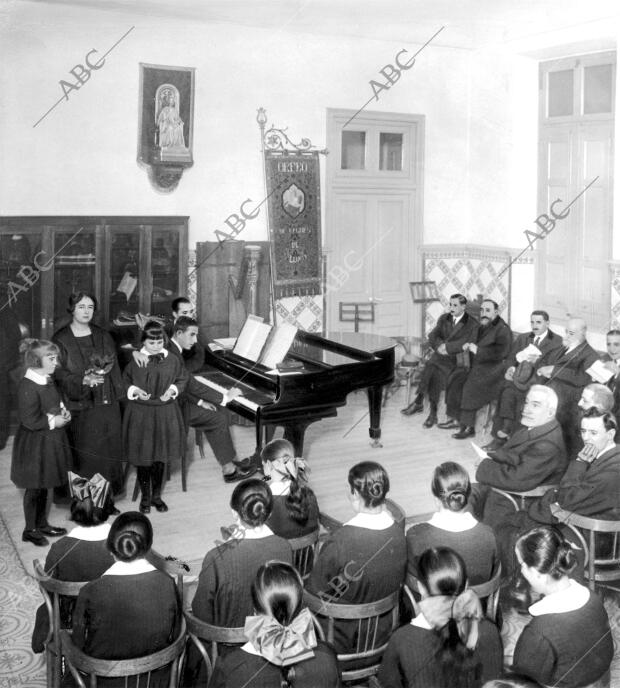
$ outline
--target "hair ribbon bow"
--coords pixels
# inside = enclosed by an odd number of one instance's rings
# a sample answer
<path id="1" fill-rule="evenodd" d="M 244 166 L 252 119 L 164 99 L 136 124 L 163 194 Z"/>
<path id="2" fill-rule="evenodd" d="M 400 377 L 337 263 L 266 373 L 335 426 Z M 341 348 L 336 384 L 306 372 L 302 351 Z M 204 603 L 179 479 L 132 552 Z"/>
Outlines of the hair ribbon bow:
<path id="1" fill-rule="evenodd" d="M 110 490 L 110 484 L 103 476 L 98 473 L 94 474 L 91 479 L 86 479 L 70 471 L 68 472 L 70 496 L 80 501 L 91 498 L 95 507 L 103 508 L 105 502 Z"/>

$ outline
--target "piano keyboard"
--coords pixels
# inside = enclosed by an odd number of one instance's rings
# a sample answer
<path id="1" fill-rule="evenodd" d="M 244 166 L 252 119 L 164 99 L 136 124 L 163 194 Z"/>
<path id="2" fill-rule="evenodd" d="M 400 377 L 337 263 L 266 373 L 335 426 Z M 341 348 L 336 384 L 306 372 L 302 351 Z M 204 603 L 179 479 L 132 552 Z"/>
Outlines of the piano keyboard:
<path id="1" fill-rule="evenodd" d="M 223 395 L 230 389 L 200 375 L 196 375 L 195 379 L 207 386 Z M 255 412 L 259 408 L 258 404 L 241 395 L 236 397 L 233 401 Z M 232 387 L 236 386 L 239 388 L 246 386 L 241 383 L 230 386 Z"/>

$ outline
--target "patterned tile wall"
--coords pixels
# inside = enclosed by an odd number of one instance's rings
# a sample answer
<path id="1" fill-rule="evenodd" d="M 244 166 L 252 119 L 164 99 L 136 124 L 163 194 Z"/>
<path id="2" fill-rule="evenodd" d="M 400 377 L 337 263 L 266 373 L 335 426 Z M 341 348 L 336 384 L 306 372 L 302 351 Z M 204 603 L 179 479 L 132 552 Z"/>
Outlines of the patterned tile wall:
<path id="1" fill-rule="evenodd" d="M 610 266 L 611 272 L 611 325 L 610 329 L 620 329 L 620 263 L 615 263 Z"/>
<path id="2" fill-rule="evenodd" d="M 294 325 L 298 328 L 308 332 L 321 333 L 323 328 L 323 295 L 317 295 L 315 296 L 288 297 L 276 301 L 276 317 L 277 323 L 285 321 Z"/>

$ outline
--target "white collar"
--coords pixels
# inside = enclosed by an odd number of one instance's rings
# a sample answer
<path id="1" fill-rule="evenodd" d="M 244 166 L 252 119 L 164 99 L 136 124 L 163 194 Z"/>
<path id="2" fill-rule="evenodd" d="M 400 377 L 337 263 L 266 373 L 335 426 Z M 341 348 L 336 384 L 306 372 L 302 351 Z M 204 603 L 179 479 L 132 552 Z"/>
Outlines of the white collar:
<path id="1" fill-rule="evenodd" d="M 464 311 L 460 316 L 456 317 L 453 316 L 453 324 L 457 324 L 463 318 L 464 314 Z"/>
<path id="2" fill-rule="evenodd" d="M 615 444 L 614 440 L 611 440 L 601 452 L 599 452 L 596 458 L 598 458 L 603 454 L 612 449 L 615 448 L 616 444 Z"/>
<path id="3" fill-rule="evenodd" d="M 246 642 L 241 648 L 241 650 L 246 652 L 249 654 L 262 657 L 261 653 L 256 649 L 250 641 Z"/>
<path id="4" fill-rule="evenodd" d="M 433 630 L 432 627 L 422 612 L 415 617 L 411 620 L 410 625 L 423 629 L 428 630 Z"/>
<path id="5" fill-rule="evenodd" d="M 471 513 L 467 511 L 456 512 L 450 511 L 439 511 L 434 513 L 428 523 L 433 526 L 449 532 L 461 532 L 469 530 L 475 527 L 478 523 Z"/>
<path id="6" fill-rule="evenodd" d="M 88 526 L 79 525 L 72 529 L 68 536 L 82 541 L 95 542 L 106 540 L 110 529 L 110 524 L 106 523 L 102 523 L 98 525 L 87 527 Z"/>
<path id="7" fill-rule="evenodd" d="M 534 342 L 536 338 L 539 338 L 539 343 L 545 338 L 546 338 L 549 331 L 547 329 L 543 334 L 535 335 L 532 331 L 532 342 Z"/>
<path id="8" fill-rule="evenodd" d="M 364 528 L 372 530 L 384 530 L 390 527 L 394 524 L 394 519 L 386 509 L 376 514 L 358 513 L 343 525 L 348 526 L 352 526 Z"/>
<path id="9" fill-rule="evenodd" d="M 568 587 L 560 591 L 547 595 L 529 607 L 529 611 L 532 616 L 539 616 L 544 614 L 559 613 L 567 613 L 582 608 L 588 601 L 590 597 L 590 590 L 570 578 Z"/>
<path id="10" fill-rule="evenodd" d="M 171 341 L 177 348 L 182 354 L 183 350 L 182 348 L 174 338 L 171 338 Z"/>
<path id="11" fill-rule="evenodd" d="M 47 385 L 49 381 L 48 377 L 37 372 L 32 368 L 28 368 L 24 376 L 24 378 L 28 379 L 33 382 L 39 385 L 43 386 Z"/>
<path id="12" fill-rule="evenodd" d="M 144 346 L 140 349 L 140 352 L 138 352 L 147 356 L 153 356 L 162 353 L 165 359 L 167 357 L 169 353 L 167 349 L 163 348 L 162 349 L 158 354 L 152 354 L 148 352 Z"/>
<path id="13" fill-rule="evenodd" d="M 268 484 L 273 496 L 285 496 L 289 494 L 290 490 L 290 480 L 278 480 L 274 481 L 269 481 Z"/>
<path id="14" fill-rule="evenodd" d="M 272 530 L 265 524 L 264 524 L 255 528 L 244 528 L 244 536 L 238 539 L 260 539 L 268 537 L 274 534 Z"/>
<path id="15" fill-rule="evenodd" d="M 135 575 L 150 572 L 157 569 L 145 559 L 141 558 L 130 562 L 116 561 L 111 567 L 105 571 L 102 575 Z"/>

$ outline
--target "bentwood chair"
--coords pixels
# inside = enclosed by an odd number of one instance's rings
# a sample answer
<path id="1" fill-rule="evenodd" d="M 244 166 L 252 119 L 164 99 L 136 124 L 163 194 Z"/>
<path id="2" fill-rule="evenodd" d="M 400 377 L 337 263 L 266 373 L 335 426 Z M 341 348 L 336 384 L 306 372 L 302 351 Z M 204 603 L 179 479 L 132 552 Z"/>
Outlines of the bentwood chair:
<path id="1" fill-rule="evenodd" d="M 152 673 L 159 669 L 170 667 L 170 673 L 168 688 L 177 688 L 179 680 L 179 665 L 181 656 L 184 652 L 186 641 L 186 627 L 183 621 L 180 633 L 172 644 L 165 648 L 146 656 L 131 659 L 111 660 L 94 658 L 87 655 L 74 645 L 70 631 L 65 630 L 61 631 L 61 643 L 67 666 L 79 688 L 97 688 L 97 678 L 125 678 L 125 684 L 126 688 L 149 685 Z M 136 679 L 129 682 L 129 678 Z"/>
<path id="2" fill-rule="evenodd" d="M 318 529 L 306 535 L 296 538 L 291 538 L 287 540 L 291 546 L 293 553 L 293 565 L 297 570 L 304 581 L 307 580 L 311 572 L 315 559 L 317 545 L 318 545 L 320 530 Z"/>
<path id="3" fill-rule="evenodd" d="M 62 596 L 76 599 L 81 589 L 89 581 L 77 582 L 64 581 L 48 576 L 39 560 L 35 559 L 33 563 L 34 571 L 34 577 L 39 586 L 50 620 L 48 633 L 44 643 L 44 650 L 46 666 L 46 682 L 47 688 L 60 688 L 63 671 L 62 654 L 60 644 L 61 619 L 60 606 L 60 600 Z"/>
<path id="4" fill-rule="evenodd" d="M 521 492 L 510 490 L 503 490 L 498 488 L 492 487 L 491 490 L 496 493 L 508 499 L 516 511 L 525 510 L 528 505 L 528 499 L 534 499 L 542 497 L 548 490 L 557 488 L 558 484 L 543 484 L 530 490 Z"/>

